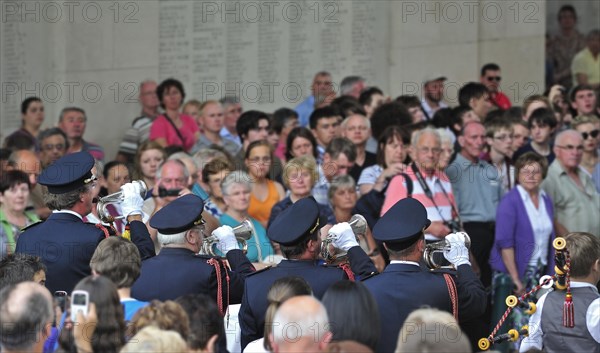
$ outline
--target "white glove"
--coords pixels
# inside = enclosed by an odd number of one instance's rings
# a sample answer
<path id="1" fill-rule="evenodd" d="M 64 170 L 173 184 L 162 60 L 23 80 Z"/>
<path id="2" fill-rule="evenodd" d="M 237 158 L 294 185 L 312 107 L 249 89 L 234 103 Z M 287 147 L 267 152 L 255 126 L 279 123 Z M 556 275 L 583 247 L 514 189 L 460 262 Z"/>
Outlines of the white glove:
<path id="1" fill-rule="evenodd" d="M 214 236 L 218 239 L 218 248 L 225 256 L 229 250 L 239 249 L 238 243 L 233 231 L 232 227 L 225 225 L 223 225 L 213 231 L 212 234 Z"/>
<path id="2" fill-rule="evenodd" d="M 335 248 L 347 251 L 351 248 L 360 244 L 356 241 L 356 237 L 350 225 L 346 222 L 342 222 L 335 225 L 329 230 L 329 234 L 335 235 L 334 239 L 332 243 Z"/>
<path id="3" fill-rule="evenodd" d="M 465 238 L 466 233 L 462 232 L 458 232 L 456 233 L 451 233 L 445 237 L 445 241 L 450 245 L 449 249 L 444 250 L 444 256 L 456 269 L 459 266 L 464 264 L 471 265 L 469 258 L 469 251 L 465 244 L 466 236 Z"/>
<path id="4" fill-rule="evenodd" d="M 127 183 L 121 187 L 123 197 L 123 201 L 121 203 L 121 208 L 124 216 L 126 217 L 132 215 L 141 215 L 144 200 L 140 195 L 139 191 L 137 187 L 131 183 Z"/>

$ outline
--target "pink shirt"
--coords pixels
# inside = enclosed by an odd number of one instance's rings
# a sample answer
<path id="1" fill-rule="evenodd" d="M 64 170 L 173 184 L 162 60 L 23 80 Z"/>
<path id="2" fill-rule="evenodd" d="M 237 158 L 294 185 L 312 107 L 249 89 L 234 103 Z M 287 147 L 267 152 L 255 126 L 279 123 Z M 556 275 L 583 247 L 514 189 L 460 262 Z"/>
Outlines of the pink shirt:
<path id="1" fill-rule="evenodd" d="M 182 125 L 179 129 L 179 131 L 184 140 L 182 141 L 173 126 L 164 115 L 158 116 L 151 125 L 149 140 L 155 140 L 159 138 L 165 138 L 168 146 L 182 146 L 186 152 L 190 150 L 196 141 L 196 132 L 198 132 L 198 126 L 191 116 L 181 114 L 180 117 Z"/>

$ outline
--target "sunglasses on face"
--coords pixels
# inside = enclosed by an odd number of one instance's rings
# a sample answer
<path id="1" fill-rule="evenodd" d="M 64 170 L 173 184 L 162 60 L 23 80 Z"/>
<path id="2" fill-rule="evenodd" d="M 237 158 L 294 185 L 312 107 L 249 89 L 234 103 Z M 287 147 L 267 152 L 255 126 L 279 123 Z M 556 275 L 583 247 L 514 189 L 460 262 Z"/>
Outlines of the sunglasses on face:
<path id="1" fill-rule="evenodd" d="M 583 132 L 581 133 L 584 140 L 586 140 L 589 138 L 587 137 L 595 138 L 599 135 L 600 131 L 600 130 L 596 129 L 589 132 Z"/>
<path id="2" fill-rule="evenodd" d="M 502 78 L 499 76 L 495 76 L 491 77 L 487 77 L 488 82 L 489 81 L 493 81 L 500 82 Z"/>

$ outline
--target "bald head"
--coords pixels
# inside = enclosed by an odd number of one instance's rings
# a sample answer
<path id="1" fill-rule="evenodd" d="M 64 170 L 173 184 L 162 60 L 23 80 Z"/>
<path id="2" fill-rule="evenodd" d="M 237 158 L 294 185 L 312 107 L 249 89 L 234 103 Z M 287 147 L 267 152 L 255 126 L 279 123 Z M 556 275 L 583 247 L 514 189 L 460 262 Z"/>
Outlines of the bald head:
<path id="1" fill-rule="evenodd" d="M 323 350 L 331 338 L 328 317 L 325 307 L 318 300 L 311 296 L 297 296 L 289 299 L 283 303 L 277 311 L 273 320 L 272 341 L 275 351 L 281 352 L 292 351 L 310 351 Z"/>
<path id="2" fill-rule="evenodd" d="M 42 352 L 44 342 L 49 335 L 51 325 L 53 318 L 53 310 L 52 297 L 46 288 L 34 282 L 23 282 L 16 285 L 6 287 L 0 293 L 0 326 L 2 330 L 0 337 L 0 345 L 3 352 L 18 351 Z"/>
<path id="3" fill-rule="evenodd" d="M 10 156 L 8 161 L 8 165 L 11 170 L 19 170 L 29 175 L 29 181 L 32 187 L 36 185 L 37 181 L 37 178 L 41 172 L 41 163 L 39 159 L 35 153 L 31 151 L 27 150 L 19 150 L 13 152 Z"/>

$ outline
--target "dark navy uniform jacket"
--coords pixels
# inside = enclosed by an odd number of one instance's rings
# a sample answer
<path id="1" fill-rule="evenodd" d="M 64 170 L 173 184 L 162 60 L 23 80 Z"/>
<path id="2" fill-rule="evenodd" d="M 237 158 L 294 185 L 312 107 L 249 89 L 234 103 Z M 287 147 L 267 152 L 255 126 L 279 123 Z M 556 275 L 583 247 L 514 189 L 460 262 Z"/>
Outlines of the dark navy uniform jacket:
<path id="1" fill-rule="evenodd" d="M 442 274 L 429 272 L 416 265 L 408 264 L 389 264 L 381 274 L 369 278 L 364 281 L 365 286 L 371 291 L 378 305 L 380 312 L 382 333 L 376 352 L 395 352 L 399 332 L 406 318 L 411 312 L 424 306 L 432 307 L 452 313 L 452 304 L 446 282 Z M 485 309 L 486 298 L 484 288 L 479 280 L 468 265 L 461 265 L 456 280 L 459 305 L 459 319 L 468 319 L 482 314 Z"/>
<path id="2" fill-rule="evenodd" d="M 215 267 L 207 263 L 211 256 L 197 255 L 192 251 L 184 248 L 163 248 L 156 257 L 142 261 L 141 274 L 132 287 L 132 297 L 144 301 L 150 301 L 156 299 L 163 301 L 168 300 L 174 300 L 179 297 L 188 294 L 204 293 L 217 300 L 217 276 Z M 227 258 L 232 270 L 228 273 L 230 280 L 229 284 L 230 290 L 229 303 L 234 304 L 241 303 L 245 276 L 255 271 L 253 266 L 241 250 L 232 250 L 227 253 Z M 225 305 L 227 304 L 227 286 L 226 271 L 221 265 L 222 293 Z"/>
<path id="3" fill-rule="evenodd" d="M 47 267 L 46 280 L 46 287 L 52 292 L 62 290 L 70 293 L 80 280 L 91 274 L 90 261 L 98 243 L 105 238 L 105 233 L 94 225 L 83 221 L 75 215 L 68 213 L 52 213 L 46 221 L 37 223 L 27 228 L 18 238 L 16 252 L 39 256 Z M 137 246 L 143 259 L 154 255 L 154 245 L 143 222 L 134 221 L 130 224 L 132 242 Z"/>
<path id="4" fill-rule="evenodd" d="M 332 266 L 319 266 L 315 261 L 291 260 L 283 260 L 276 267 L 261 271 L 246 278 L 244 294 L 239 314 L 239 321 L 241 329 L 241 344 L 242 350 L 252 341 L 264 337 L 265 316 L 268 305 L 267 294 L 272 284 L 280 278 L 291 276 L 297 276 L 306 280 L 312 289 L 315 297 L 321 299 L 327 289 L 334 283 L 340 280 L 349 279 L 342 269 Z M 348 251 L 348 257 L 353 273 L 359 276 L 367 276 L 377 271 L 370 259 L 359 246 L 355 246 Z"/>

